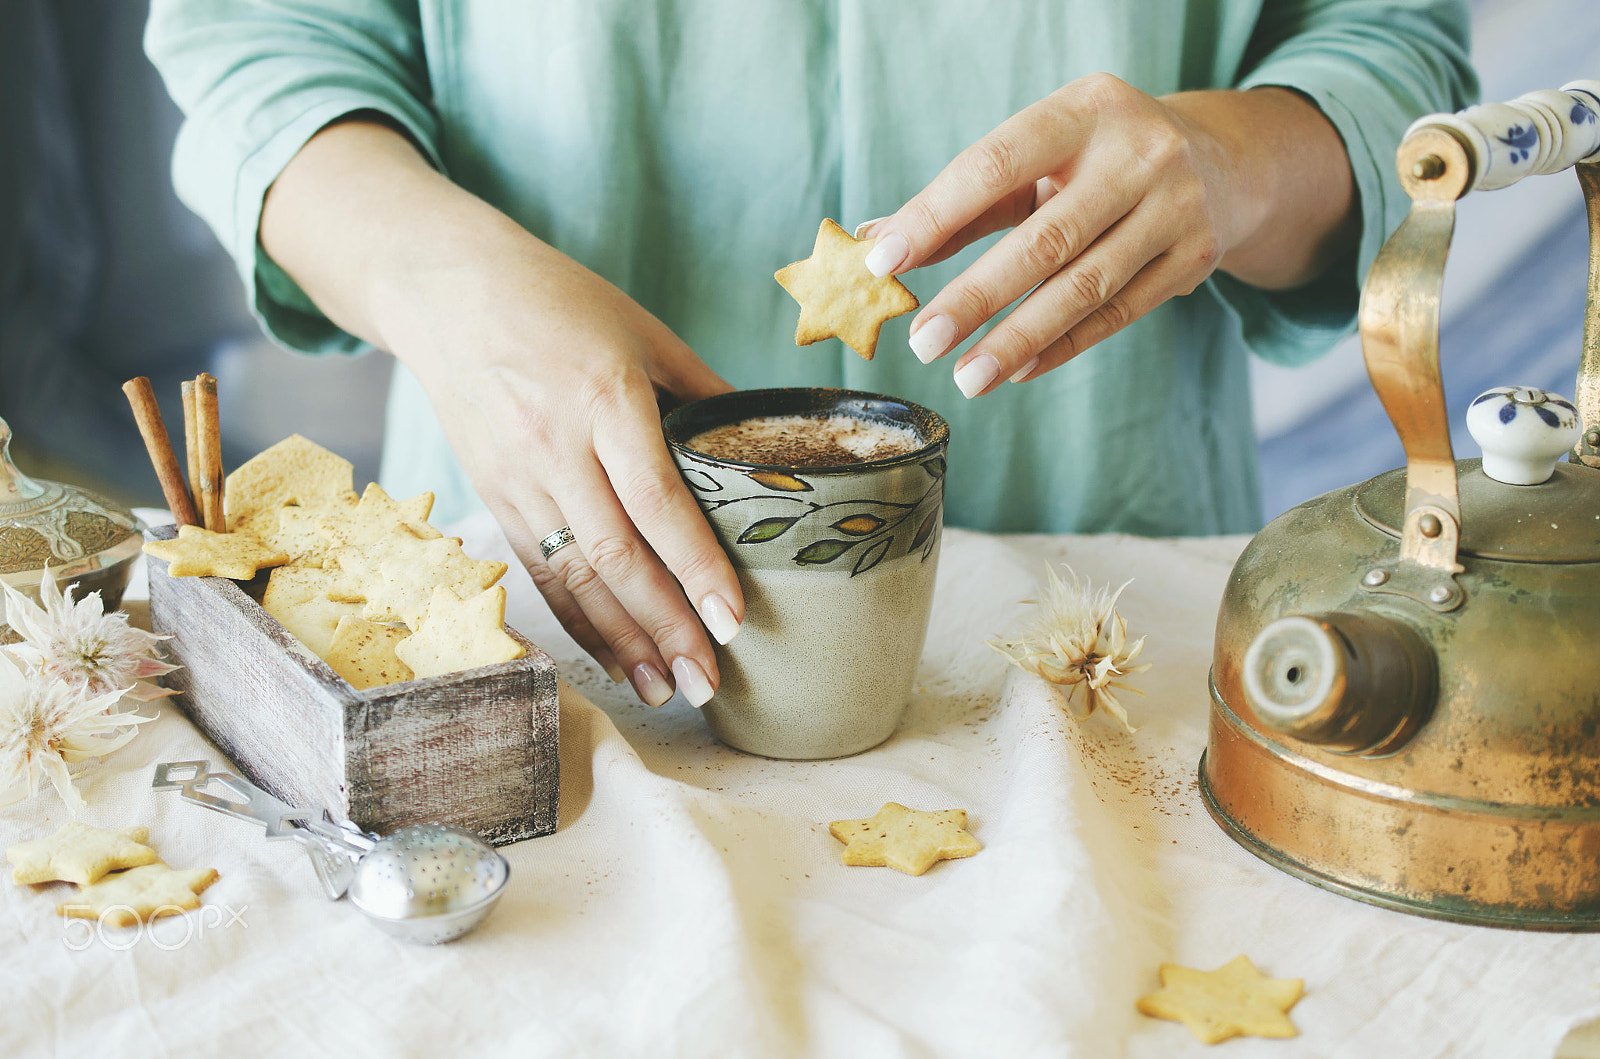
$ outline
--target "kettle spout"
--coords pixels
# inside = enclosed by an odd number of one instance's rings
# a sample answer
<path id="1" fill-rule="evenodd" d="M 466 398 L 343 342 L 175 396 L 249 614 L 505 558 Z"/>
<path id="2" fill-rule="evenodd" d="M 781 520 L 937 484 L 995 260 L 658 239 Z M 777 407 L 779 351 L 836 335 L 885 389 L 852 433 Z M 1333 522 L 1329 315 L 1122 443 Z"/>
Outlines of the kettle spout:
<path id="1" fill-rule="evenodd" d="M 1432 651 L 1408 624 L 1368 612 L 1333 612 L 1280 618 L 1261 630 L 1245 654 L 1242 676 L 1247 703 L 1264 726 L 1276 732 L 1341 753 L 1380 756 L 1397 752 L 1429 718 L 1437 695 L 1437 663 Z"/>

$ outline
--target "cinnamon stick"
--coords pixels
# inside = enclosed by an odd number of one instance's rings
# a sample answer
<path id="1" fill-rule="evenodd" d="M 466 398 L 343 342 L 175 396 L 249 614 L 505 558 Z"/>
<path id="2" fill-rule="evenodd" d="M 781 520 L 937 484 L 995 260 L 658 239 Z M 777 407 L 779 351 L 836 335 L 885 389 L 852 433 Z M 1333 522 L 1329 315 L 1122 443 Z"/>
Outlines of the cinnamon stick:
<path id="1" fill-rule="evenodd" d="M 199 457 L 200 483 L 196 498 L 204 519 L 205 528 L 219 533 L 227 531 L 223 500 L 224 477 L 220 443 L 219 415 L 216 379 L 208 373 L 202 373 L 195 381 L 197 430 Z"/>
<path id="2" fill-rule="evenodd" d="M 147 377 L 140 376 L 129 380 L 123 385 L 153 467 L 160 483 L 167 503 L 178 525 L 199 525 L 200 521 L 175 456 L 151 385 Z"/>
<path id="3" fill-rule="evenodd" d="M 192 496 L 197 498 L 200 486 L 200 471 L 198 425 L 196 410 L 196 380 L 185 380 L 181 383 L 182 405 L 183 403 L 185 448 L 189 488 Z"/>

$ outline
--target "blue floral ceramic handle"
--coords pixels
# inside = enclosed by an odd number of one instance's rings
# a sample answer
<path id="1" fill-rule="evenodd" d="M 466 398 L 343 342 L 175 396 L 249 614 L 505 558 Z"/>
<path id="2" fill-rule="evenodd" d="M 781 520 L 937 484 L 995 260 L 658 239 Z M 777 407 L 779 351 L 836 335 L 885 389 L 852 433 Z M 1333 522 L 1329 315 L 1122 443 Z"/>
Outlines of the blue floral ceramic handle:
<path id="1" fill-rule="evenodd" d="M 1464 141 L 1473 157 L 1474 180 L 1467 190 L 1490 190 L 1505 187 L 1529 175 L 1553 174 L 1579 162 L 1600 162 L 1600 81 L 1580 79 L 1557 90 L 1534 91 L 1507 103 L 1479 104 L 1455 114 L 1438 114 L 1422 117 L 1407 130 L 1407 135 L 1426 127 L 1446 127 Z"/>

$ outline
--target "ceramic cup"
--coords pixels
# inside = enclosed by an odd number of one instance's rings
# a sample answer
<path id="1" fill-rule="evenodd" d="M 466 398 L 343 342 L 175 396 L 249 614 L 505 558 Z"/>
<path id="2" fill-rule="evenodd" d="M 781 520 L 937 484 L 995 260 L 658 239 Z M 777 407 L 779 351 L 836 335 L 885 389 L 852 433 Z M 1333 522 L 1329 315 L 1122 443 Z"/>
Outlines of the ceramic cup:
<path id="1" fill-rule="evenodd" d="M 901 399 L 858 391 L 812 388 L 735 391 L 682 406 L 665 418 L 664 431 L 681 473 L 733 563 L 744 593 L 746 617 L 731 644 L 716 649 L 721 685 L 702 711 L 715 737 L 736 749 L 780 759 L 820 759 L 856 754 L 889 738 L 905 711 L 929 620 L 942 525 L 948 426 L 935 412 Z M 922 444 L 911 453 L 839 466 L 801 467 L 758 464 L 696 453 L 686 443 L 705 430 L 757 417 L 794 415 L 821 418 L 839 415 L 910 429 Z"/>

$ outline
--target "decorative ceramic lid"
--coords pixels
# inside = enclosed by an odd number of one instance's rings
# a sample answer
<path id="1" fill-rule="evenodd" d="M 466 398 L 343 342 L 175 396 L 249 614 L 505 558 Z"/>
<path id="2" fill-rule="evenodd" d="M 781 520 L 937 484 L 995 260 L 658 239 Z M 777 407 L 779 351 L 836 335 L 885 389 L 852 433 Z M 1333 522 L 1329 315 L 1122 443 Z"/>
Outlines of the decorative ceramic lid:
<path id="1" fill-rule="evenodd" d="M 143 541 L 134 515 L 121 505 L 80 488 L 59 483 L 29 479 L 14 466 L 9 455 L 11 428 L 0 418 L 0 580 L 24 592 L 37 586 L 47 565 L 55 571 L 58 578 L 77 578 L 127 561 L 139 552 Z"/>

